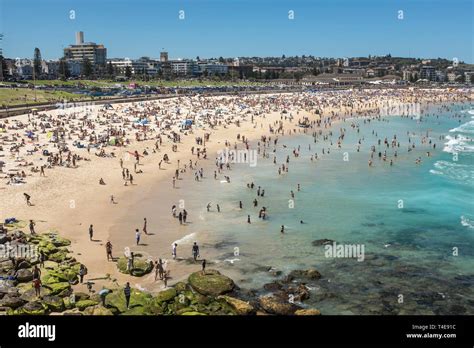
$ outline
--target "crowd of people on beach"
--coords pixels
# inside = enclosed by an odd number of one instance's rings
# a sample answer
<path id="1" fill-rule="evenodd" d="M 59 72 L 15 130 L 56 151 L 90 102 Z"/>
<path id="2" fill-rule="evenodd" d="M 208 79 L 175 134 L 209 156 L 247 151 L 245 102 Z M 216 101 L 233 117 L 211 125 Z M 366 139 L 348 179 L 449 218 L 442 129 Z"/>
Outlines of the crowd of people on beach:
<path id="1" fill-rule="evenodd" d="M 130 105 L 111 107 L 87 106 L 28 115 L 26 119 L 8 118 L 0 121 L 0 175 L 4 185 L 3 190 L 18 186 L 24 191 L 33 183 L 38 185 L 47 178 L 50 172 L 59 168 L 79 170 L 83 167 L 86 175 L 89 167 L 98 161 L 118 161 L 117 176 L 122 178 L 123 186 L 137 186 L 145 169 L 159 170 L 164 168 L 171 169 L 170 185 L 175 189 L 181 180 L 199 183 L 211 178 L 231 184 L 232 167 L 237 160 L 235 153 L 227 158 L 217 155 L 212 159 L 207 146 L 213 139 L 213 131 L 237 127 L 232 139 L 224 139 L 225 149 L 244 150 L 243 160 L 248 161 L 248 151 L 255 151 L 259 159 L 272 161 L 275 166 L 275 175 L 291 175 L 291 164 L 301 159 L 302 146 L 296 147 L 279 162 L 279 151 L 287 151 L 286 146 L 279 141 L 283 137 L 302 133 L 311 137 L 314 144 L 324 145 L 319 152 L 313 151 L 310 144 L 307 149 L 311 154 L 310 161 L 319 161 L 342 146 L 348 132 L 359 133 L 361 127 L 384 121 L 392 113 L 421 120 L 430 115 L 422 108 L 427 103 L 448 103 L 470 101 L 471 95 L 458 90 L 428 89 L 373 89 L 368 90 L 354 90 L 276 94 L 262 94 L 214 97 L 195 96 L 170 98 L 165 100 L 140 102 Z M 430 134 L 407 133 L 381 138 L 376 132 L 371 139 L 360 137 L 356 149 L 358 153 L 363 145 L 371 146 L 368 167 L 385 164 L 393 166 L 400 155 L 422 147 L 428 156 L 440 146 Z M 259 220 L 269 220 L 271 212 L 268 203 L 271 199 L 262 183 L 249 182 L 246 187 L 254 196 L 251 202 L 238 202 L 240 211 L 249 206 L 255 208 Z M 171 245 L 171 260 L 147 250 L 154 257 L 155 281 L 161 280 L 166 288 L 170 276 L 169 264 L 177 261 L 177 242 Z M 174 203 L 171 208 L 171 216 L 182 226 L 188 226 L 190 212 Z M 148 221 L 144 217 L 142 229 L 136 227 L 134 244 L 139 249 L 143 238 L 155 238 L 149 231 Z M 195 140 L 186 160 L 175 160 L 174 154 L 179 151 L 185 136 Z M 239 130 L 245 122 L 252 125 L 251 129 L 261 129 L 265 134 L 255 139 Z M 206 267 L 206 259 L 200 259 L 200 247 L 194 242 L 190 253 L 194 262 L 200 261 L 203 273 Z M 109 236 L 105 246 L 107 261 L 113 261 L 113 236 Z M 221 212 L 220 202 L 207 202 L 203 208 L 208 212 Z M 32 197 L 29 192 L 23 192 L 26 204 L 33 209 L 40 197 Z M 294 200 L 302 189 L 299 183 L 297 187 L 289 188 L 289 198 Z M 402 106 L 414 104 L 423 106 L 416 114 Z M 90 184 L 109 185 L 102 177 L 93 177 Z M 253 217 L 246 212 L 241 219 L 251 225 Z M 120 192 L 118 187 L 117 194 L 110 196 L 110 204 L 116 204 Z M 89 240 L 93 241 L 95 227 L 89 223 Z M 130 252 L 127 268 L 132 269 L 134 255 Z M 269 122 L 270 113 L 277 113 L 279 118 Z M 30 232 L 35 233 L 35 222 L 31 219 Z M 126 297 L 130 292 L 128 282 L 124 290 Z M 423 158 L 415 157 L 414 164 L 420 164 Z M 281 224 L 280 233 L 285 234 L 285 224 Z M 206 169 L 214 162 L 214 171 Z M 393 105 L 403 105 L 394 112 Z M 403 143 L 401 139 L 405 135 L 409 142 Z M 438 106 L 449 109 L 449 104 Z M 213 173 L 210 178 L 204 174 Z"/>

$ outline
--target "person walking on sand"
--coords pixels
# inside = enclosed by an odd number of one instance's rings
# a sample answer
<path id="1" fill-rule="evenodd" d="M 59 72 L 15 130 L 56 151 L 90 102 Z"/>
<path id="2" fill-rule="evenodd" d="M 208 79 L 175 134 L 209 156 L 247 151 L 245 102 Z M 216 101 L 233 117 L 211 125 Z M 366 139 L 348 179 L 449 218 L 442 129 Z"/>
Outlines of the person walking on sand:
<path id="1" fill-rule="evenodd" d="M 24 195 L 26 202 L 27 205 L 30 206 L 32 205 L 30 201 L 31 197 L 29 194 L 25 193 L 24 194 Z"/>
<path id="2" fill-rule="evenodd" d="M 164 271 L 163 282 L 164 280 L 164 285 L 165 289 L 167 287 L 167 283 L 170 272 L 168 269 L 165 273 Z"/>
<path id="3" fill-rule="evenodd" d="M 174 260 L 176 259 L 177 255 L 177 248 L 178 244 L 176 243 L 174 243 L 172 247 L 172 256 Z"/>
<path id="4" fill-rule="evenodd" d="M 110 260 L 114 261 L 113 260 L 112 251 L 112 245 L 110 241 L 109 240 L 106 244 L 106 253 L 108 262 Z"/>
<path id="5" fill-rule="evenodd" d="M 205 274 L 206 263 L 206 259 L 205 258 L 202 262 L 202 273 Z"/>
<path id="6" fill-rule="evenodd" d="M 160 279 L 163 279 L 164 273 L 164 271 L 162 259 L 159 259 L 158 263 L 158 267 L 159 275 Z"/>
<path id="7" fill-rule="evenodd" d="M 93 225 L 91 224 L 89 228 L 89 233 L 90 239 L 92 242 L 93 234 Z"/>
<path id="8" fill-rule="evenodd" d="M 149 234 L 147 232 L 147 218 L 144 218 L 144 222 L 143 231 L 145 234 Z"/>
<path id="9" fill-rule="evenodd" d="M 136 229 L 136 245 L 139 245 L 140 241 L 141 234 L 139 230 L 140 229 Z"/>
<path id="10" fill-rule="evenodd" d="M 130 299 L 131 294 L 131 290 L 129 282 L 127 282 L 124 288 L 124 293 L 126 302 L 126 306 L 127 310 L 129 309 Z"/>
<path id="11" fill-rule="evenodd" d="M 195 262 L 199 256 L 199 247 L 195 241 L 192 248 L 192 253 L 194 260 Z"/>
<path id="12" fill-rule="evenodd" d="M 88 274 L 87 273 L 87 267 L 86 269 L 85 265 L 81 264 L 79 271 L 80 281 L 81 285 L 83 282 L 84 275 Z"/>
<path id="13" fill-rule="evenodd" d="M 29 225 L 30 232 L 33 236 L 34 235 L 36 234 L 35 230 L 34 226 L 35 228 L 36 223 L 32 220 L 30 220 Z"/>

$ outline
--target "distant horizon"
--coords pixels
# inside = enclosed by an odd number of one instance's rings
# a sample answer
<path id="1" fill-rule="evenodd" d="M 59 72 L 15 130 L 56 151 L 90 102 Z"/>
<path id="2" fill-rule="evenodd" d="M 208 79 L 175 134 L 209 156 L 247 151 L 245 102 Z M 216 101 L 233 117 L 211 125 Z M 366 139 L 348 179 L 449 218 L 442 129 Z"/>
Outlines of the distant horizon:
<path id="1" fill-rule="evenodd" d="M 322 58 L 348 58 L 389 55 L 393 57 L 419 59 L 457 59 L 468 64 L 474 64 L 473 34 L 474 30 L 473 5 L 470 0 L 400 0 L 395 3 L 375 0 L 263 0 L 256 2 L 249 0 L 204 0 L 200 1 L 184 0 L 178 2 L 170 0 L 153 1 L 149 0 L 105 0 L 98 2 L 91 0 L 44 0 L 40 2 L 32 1 L 0 0 L 0 32 L 4 35 L 1 45 L 5 58 L 33 58 L 34 47 L 39 47 L 44 60 L 56 60 L 61 58 L 63 49 L 75 43 L 75 32 L 84 31 L 84 41 L 105 45 L 108 58 L 127 58 L 136 59 L 144 56 L 158 58 L 161 50 L 169 52 L 170 59 L 220 58 L 252 57 L 311 56 Z"/>

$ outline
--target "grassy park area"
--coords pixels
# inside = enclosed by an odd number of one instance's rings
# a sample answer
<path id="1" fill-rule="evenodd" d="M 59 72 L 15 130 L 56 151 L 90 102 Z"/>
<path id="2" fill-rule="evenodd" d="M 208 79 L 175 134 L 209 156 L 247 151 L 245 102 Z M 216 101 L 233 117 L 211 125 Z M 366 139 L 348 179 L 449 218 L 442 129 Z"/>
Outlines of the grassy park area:
<path id="1" fill-rule="evenodd" d="M 0 106 L 4 107 L 5 105 L 11 107 L 37 104 L 39 103 L 52 102 L 52 103 L 65 100 L 71 101 L 72 100 L 78 100 L 88 98 L 87 96 L 80 95 L 62 91 L 57 91 L 37 90 L 35 95 L 35 90 L 26 88 L 0 88 Z"/>

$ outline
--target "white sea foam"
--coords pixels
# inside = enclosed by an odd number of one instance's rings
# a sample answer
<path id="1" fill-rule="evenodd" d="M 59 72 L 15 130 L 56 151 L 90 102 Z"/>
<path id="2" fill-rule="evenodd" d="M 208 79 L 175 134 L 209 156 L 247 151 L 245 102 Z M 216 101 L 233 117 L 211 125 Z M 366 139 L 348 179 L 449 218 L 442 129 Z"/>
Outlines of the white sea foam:
<path id="1" fill-rule="evenodd" d="M 464 164 L 459 164 L 455 162 L 443 161 L 438 161 L 434 163 L 435 170 L 430 170 L 430 173 L 447 177 L 456 181 L 464 183 L 473 184 L 474 182 L 474 170 L 473 166 Z"/>
<path id="2" fill-rule="evenodd" d="M 172 245 L 176 244 L 174 243 L 178 244 L 178 247 L 181 244 L 185 244 L 189 242 L 195 241 L 195 239 L 196 233 L 192 233 L 187 235 L 186 235 L 180 239 L 173 242 Z"/>
<path id="3" fill-rule="evenodd" d="M 474 221 L 470 219 L 465 217 L 466 216 L 461 216 L 461 223 L 462 225 L 471 229 L 474 229 Z"/>
<path id="4" fill-rule="evenodd" d="M 459 134 L 455 136 L 448 135 L 445 139 L 448 140 L 444 145 L 443 151 L 450 153 L 473 152 L 474 152 L 474 139 Z"/>
<path id="5" fill-rule="evenodd" d="M 474 134 L 474 120 L 463 124 L 458 127 L 449 130 L 449 132 L 457 132 L 461 133 Z"/>

